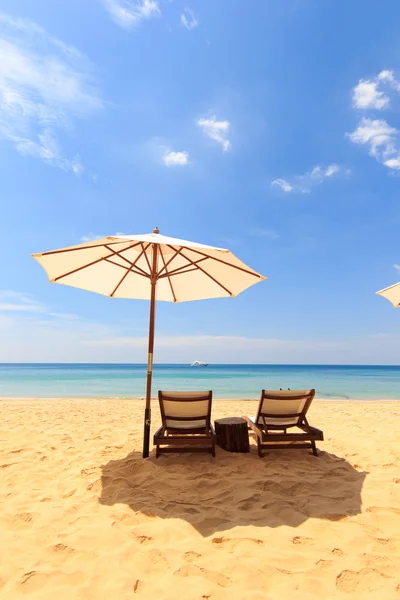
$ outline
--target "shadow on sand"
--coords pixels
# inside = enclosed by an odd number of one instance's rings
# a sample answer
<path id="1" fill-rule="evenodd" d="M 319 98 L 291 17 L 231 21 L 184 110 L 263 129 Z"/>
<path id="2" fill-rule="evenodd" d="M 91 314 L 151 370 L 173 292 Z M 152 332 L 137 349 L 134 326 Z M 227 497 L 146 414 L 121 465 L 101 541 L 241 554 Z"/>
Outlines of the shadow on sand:
<path id="1" fill-rule="evenodd" d="M 217 448 L 217 455 L 214 460 L 210 455 L 174 454 L 143 460 L 139 452 L 132 452 L 124 458 L 110 461 L 102 467 L 102 488 L 99 502 L 104 505 L 125 504 L 135 511 L 162 518 L 177 518 L 185 520 L 205 536 L 237 526 L 248 525 L 274 527 L 283 525 L 295 527 L 310 518 L 338 521 L 361 512 L 361 489 L 367 473 L 357 471 L 347 460 L 321 450 L 317 459 L 306 450 L 270 451 L 262 460 L 253 452 L 249 454 L 231 454 Z"/>

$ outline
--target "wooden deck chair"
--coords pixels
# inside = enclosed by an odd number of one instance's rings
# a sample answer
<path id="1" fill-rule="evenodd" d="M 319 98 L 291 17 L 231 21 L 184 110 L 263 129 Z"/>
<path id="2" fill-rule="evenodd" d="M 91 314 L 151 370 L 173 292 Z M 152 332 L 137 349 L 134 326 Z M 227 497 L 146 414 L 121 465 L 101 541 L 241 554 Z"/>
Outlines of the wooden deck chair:
<path id="1" fill-rule="evenodd" d="M 324 440 L 322 431 L 310 426 L 307 420 L 306 415 L 315 394 L 315 390 L 292 390 L 284 391 L 262 390 L 256 418 L 243 417 L 247 422 L 249 428 L 256 434 L 259 457 L 262 457 L 262 449 L 276 449 L 285 448 L 289 449 L 306 448 L 311 448 L 314 455 L 317 456 L 316 440 Z M 287 433 L 287 430 L 295 427 L 295 431 Z"/>
<path id="2" fill-rule="evenodd" d="M 158 391 L 162 425 L 154 435 L 154 445 L 156 445 L 156 458 L 162 453 L 181 452 L 210 452 L 215 457 L 215 432 L 211 423 L 212 391 L 190 392 L 180 392 Z"/>

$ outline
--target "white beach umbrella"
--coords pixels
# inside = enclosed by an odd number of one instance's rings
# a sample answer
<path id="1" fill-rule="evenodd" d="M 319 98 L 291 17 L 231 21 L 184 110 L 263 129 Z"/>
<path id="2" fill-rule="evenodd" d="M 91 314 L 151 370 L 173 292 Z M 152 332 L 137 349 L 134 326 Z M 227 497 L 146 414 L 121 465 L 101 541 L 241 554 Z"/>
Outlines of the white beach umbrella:
<path id="1" fill-rule="evenodd" d="M 400 307 L 400 283 L 398 283 L 376 292 L 377 295 L 380 295 L 384 297 L 392 303 L 392 304 L 395 308 Z"/>
<path id="2" fill-rule="evenodd" d="M 62 284 L 98 293 L 113 298 L 150 299 L 150 313 L 148 355 L 148 364 L 144 426 L 143 458 L 149 455 L 151 411 L 150 407 L 154 342 L 155 304 L 156 300 L 173 302 L 180 302 L 213 298 L 234 297 L 252 285 L 266 278 L 250 268 L 228 250 L 164 236 L 155 228 L 153 233 L 141 235 L 110 236 L 65 248 L 31 255 L 47 273 L 50 282 Z"/>

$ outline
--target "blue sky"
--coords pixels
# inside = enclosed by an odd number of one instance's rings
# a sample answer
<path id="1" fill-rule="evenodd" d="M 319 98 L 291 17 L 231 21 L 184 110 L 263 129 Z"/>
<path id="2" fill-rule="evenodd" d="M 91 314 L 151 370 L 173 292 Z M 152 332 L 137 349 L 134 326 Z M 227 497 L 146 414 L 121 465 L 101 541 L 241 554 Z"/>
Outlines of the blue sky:
<path id="1" fill-rule="evenodd" d="M 400 8 L 395 0 L 378 5 L 371 0 L 340 1 L 294 0 L 255 2 L 250 7 L 236 0 L 93 0 L 50 3 L 46 0 L 3 0 L 0 15 L 0 267 L 0 361 L 145 361 L 149 305 L 142 301 L 114 300 L 51 283 L 29 254 L 70 245 L 92 237 L 124 233 L 147 233 L 157 225 L 163 234 L 228 248 L 268 279 L 234 299 L 176 304 L 158 304 L 156 362 L 190 362 L 197 357 L 212 362 L 331 363 L 399 364 L 400 313 L 374 292 L 400 280 L 400 185 Z"/>

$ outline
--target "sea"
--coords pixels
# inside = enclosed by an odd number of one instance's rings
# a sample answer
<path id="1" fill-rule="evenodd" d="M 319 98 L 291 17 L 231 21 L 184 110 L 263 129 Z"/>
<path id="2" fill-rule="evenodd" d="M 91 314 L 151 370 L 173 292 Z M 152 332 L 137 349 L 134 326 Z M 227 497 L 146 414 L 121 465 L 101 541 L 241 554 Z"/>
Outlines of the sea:
<path id="1" fill-rule="evenodd" d="M 253 365 L 249 364 L 209 365 L 205 367 L 193 367 L 175 364 L 155 364 L 153 374 L 152 396 L 157 396 L 157 390 L 213 390 L 213 398 L 255 399 L 259 397 L 261 389 L 305 389 L 316 388 L 316 399 L 348 400 L 400 399 L 400 366 L 302 365 Z M 147 365 L 143 364 L 15 364 L 4 364 L 0 365 L 0 397 L 22 398 L 26 397 L 55 398 L 65 397 L 106 398 L 121 398 L 144 397 Z"/>

